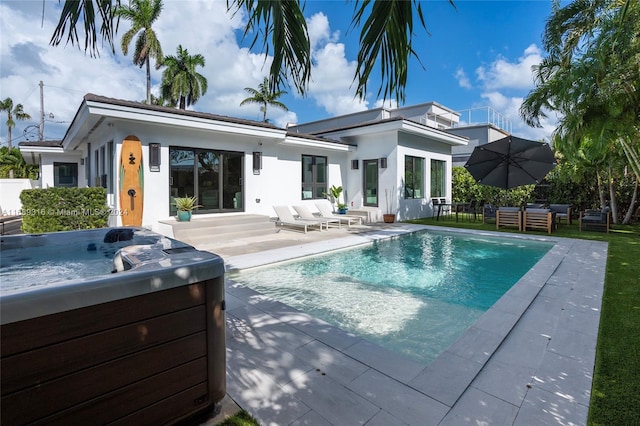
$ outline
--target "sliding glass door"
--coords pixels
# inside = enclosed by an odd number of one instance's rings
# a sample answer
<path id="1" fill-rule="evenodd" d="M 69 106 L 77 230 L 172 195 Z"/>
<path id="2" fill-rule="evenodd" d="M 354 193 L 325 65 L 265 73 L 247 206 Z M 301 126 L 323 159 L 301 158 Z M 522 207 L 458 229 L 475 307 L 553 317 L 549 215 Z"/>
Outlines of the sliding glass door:
<path id="1" fill-rule="evenodd" d="M 243 211 L 243 170 L 244 154 L 239 152 L 231 152 L 186 148 L 170 147 L 171 166 L 170 187 L 171 202 L 170 214 L 176 214 L 172 201 L 174 197 L 180 197 L 197 195 L 200 206 L 194 213 L 208 213 L 230 211 Z"/>

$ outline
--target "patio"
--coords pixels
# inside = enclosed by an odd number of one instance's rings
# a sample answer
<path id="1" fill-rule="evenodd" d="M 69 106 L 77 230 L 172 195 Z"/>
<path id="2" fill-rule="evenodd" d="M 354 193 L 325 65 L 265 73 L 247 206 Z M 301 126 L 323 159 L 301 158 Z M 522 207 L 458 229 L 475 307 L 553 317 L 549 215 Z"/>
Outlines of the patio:
<path id="1" fill-rule="evenodd" d="M 229 396 L 263 424 L 385 424 L 453 424 L 485 422 L 495 424 L 586 424 L 607 252 L 607 243 L 562 238 L 531 236 L 557 242 L 555 247 L 449 349 L 428 366 L 411 361 L 257 293 L 227 280 L 227 391 Z M 245 254 L 220 251 L 229 269 L 243 269 L 369 242 L 375 239 L 433 227 L 407 224 L 366 228 L 369 232 L 352 233 L 336 230 L 307 234 L 317 240 L 310 242 L 298 237 L 293 245 L 278 246 L 277 240 L 289 239 L 282 233 L 263 238 L 262 251 Z M 530 238 L 519 234 L 499 233 L 517 238 Z M 279 248 L 268 249 L 269 240 Z M 486 231 L 456 231 L 490 233 Z"/>

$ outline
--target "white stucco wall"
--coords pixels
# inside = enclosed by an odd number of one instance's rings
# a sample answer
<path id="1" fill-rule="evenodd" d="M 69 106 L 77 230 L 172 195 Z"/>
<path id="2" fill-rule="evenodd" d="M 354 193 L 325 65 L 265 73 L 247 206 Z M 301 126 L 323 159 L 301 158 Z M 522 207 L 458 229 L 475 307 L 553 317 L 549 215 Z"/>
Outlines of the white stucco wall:
<path id="1" fill-rule="evenodd" d="M 32 189 L 37 187 L 39 183 L 38 181 L 33 181 L 29 179 L 0 179 L 0 215 L 5 216 L 21 215 L 22 204 L 20 200 L 20 193 L 25 189 Z"/>

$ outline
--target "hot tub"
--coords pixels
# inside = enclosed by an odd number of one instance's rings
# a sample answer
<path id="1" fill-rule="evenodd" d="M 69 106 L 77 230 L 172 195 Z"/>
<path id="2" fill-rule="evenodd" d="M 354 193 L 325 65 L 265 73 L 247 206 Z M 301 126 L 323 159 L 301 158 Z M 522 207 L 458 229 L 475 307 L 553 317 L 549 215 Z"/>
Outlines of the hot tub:
<path id="1" fill-rule="evenodd" d="M 34 235 L 3 236 L 0 241 L 0 313 L 1 423 L 7 425 L 34 424 L 170 424 L 213 408 L 225 395 L 225 375 L 224 264 L 220 257 L 158 234 L 141 229 L 124 227 Z"/>

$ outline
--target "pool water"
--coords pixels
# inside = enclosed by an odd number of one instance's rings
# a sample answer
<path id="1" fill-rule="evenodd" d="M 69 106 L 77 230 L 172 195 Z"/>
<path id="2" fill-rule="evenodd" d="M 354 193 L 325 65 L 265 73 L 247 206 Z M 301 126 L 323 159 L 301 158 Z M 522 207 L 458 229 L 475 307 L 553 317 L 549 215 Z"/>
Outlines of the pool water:
<path id="1" fill-rule="evenodd" d="M 232 279 L 311 315 L 421 362 L 429 363 L 450 345 L 546 254 L 553 244 L 546 242 L 430 232 L 416 233 L 381 241 L 362 247 L 310 258 L 304 260 L 237 274 Z"/>

